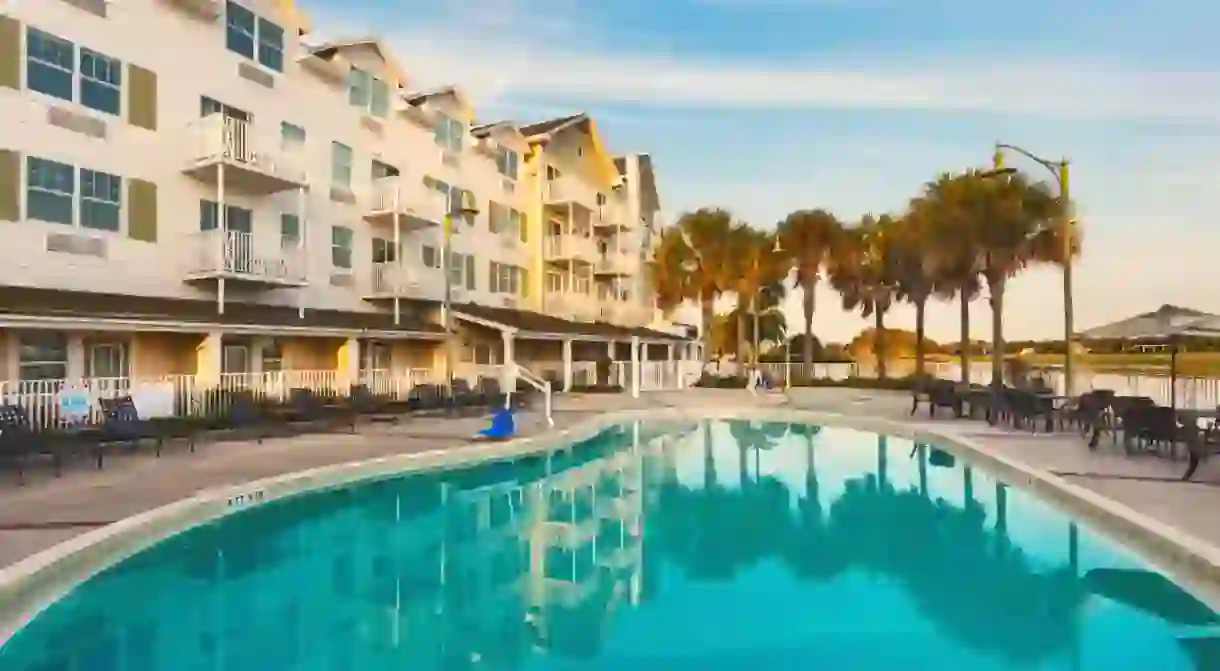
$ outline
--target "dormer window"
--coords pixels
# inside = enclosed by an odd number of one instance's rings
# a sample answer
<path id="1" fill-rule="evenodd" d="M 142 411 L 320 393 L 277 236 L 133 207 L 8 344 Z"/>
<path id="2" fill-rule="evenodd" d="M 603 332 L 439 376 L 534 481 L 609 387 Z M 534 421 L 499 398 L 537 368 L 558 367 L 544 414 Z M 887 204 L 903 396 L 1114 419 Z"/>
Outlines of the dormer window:
<path id="1" fill-rule="evenodd" d="M 354 67 L 350 70 L 348 78 L 349 103 L 353 106 L 374 117 L 385 118 L 389 111 L 389 87 L 386 82 L 361 69 Z"/>
<path id="2" fill-rule="evenodd" d="M 436 124 L 435 137 L 436 144 L 446 151 L 457 153 L 462 151 L 466 131 L 465 124 L 448 116 L 440 115 Z"/>

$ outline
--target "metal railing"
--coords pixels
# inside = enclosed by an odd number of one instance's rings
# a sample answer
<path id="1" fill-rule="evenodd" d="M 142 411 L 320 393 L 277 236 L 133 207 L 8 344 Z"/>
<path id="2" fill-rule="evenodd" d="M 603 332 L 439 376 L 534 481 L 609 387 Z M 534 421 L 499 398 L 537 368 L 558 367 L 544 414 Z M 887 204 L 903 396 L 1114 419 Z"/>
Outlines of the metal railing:
<path id="1" fill-rule="evenodd" d="M 511 370 L 514 380 L 508 388 L 511 391 L 516 389 L 516 379 L 525 381 L 529 385 L 542 393 L 544 400 L 544 416 L 549 426 L 554 427 L 552 389 L 550 382 L 534 374 L 527 369 L 517 364 L 511 364 Z"/>
<path id="2" fill-rule="evenodd" d="M 303 248 L 295 245 L 291 246 L 279 245 L 279 253 L 269 253 L 257 245 L 253 234 L 220 228 L 192 233 L 195 249 L 194 262 L 189 271 L 198 274 L 233 275 L 292 283 L 305 282 L 306 276 Z"/>
<path id="3" fill-rule="evenodd" d="M 192 161 L 195 165 L 218 161 L 228 162 L 280 177 L 285 180 L 302 184 L 306 183 L 307 177 L 303 162 L 292 152 L 284 149 L 278 132 L 263 132 L 251 122 L 218 113 L 194 120 L 188 127 L 195 140 Z"/>

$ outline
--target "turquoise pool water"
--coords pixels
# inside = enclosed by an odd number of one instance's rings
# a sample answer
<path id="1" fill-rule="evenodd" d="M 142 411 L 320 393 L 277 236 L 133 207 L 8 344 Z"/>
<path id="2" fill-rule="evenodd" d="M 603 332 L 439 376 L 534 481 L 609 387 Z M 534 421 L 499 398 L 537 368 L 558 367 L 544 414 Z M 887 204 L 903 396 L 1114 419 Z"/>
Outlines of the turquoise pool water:
<path id="1" fill-rule="evenodd" d="M 713 422 L 682 427 L 626 426 L 559 453 L 460 471 L 403 477 L 265 504 L 178 535 L 90 579 L 32 621 L 0 650 L 2 671 L 239 671 L 656 669 L 697 671 L 731 669 L 1141 670 L 1215 669 L 1216 615 L 1130 555 L 1043 504 L 930 447 L 851 430 L 742 422 Z"/>

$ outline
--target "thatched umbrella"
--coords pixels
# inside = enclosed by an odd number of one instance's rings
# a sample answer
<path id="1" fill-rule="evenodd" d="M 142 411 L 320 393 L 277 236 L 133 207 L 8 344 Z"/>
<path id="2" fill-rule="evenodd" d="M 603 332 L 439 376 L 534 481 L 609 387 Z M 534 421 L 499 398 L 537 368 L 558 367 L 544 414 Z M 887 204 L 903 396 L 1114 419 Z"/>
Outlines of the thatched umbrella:
<path id="1" fill-rule="evenodd" d="M 1164 305 L 1154 311 L 1140 314 L 1121 320 L 1086 330 L 1077 335 L 1078 340 L 1118 340 L 1130 342 L 1167 344 L 1170 349 L 1170 406 L 1176 408 L 1177 356 L 1182 339 L 1192 337 L 1203 337 L 1220 338 L 1220 315 L 1169 305 Z"/>

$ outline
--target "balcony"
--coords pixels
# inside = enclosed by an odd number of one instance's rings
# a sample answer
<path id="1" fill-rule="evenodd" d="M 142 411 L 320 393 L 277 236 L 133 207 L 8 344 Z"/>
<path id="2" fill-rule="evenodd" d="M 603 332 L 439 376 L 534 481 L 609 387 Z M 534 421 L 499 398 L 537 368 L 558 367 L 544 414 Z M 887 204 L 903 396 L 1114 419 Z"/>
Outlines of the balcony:
<path id="1" fill-rule="evenodd" d="M 598 317 L 597 304 L 589 294 L 577 292 L 553 291 L 547 293 L 544 313 L 550 316 L 581 321 L 595 321 Z"/>
<path id="2" fill-rule="evenodd" d="M 589 212 L 597 211 L 597 192 L 588 185 L 572 177 L 561 177 L 545 182 L 544 187 L 544 201 L 547 206 L 558 209 L 574 206 Z"/>
<path id="3" fill-rule="evenodd" d="M 631 227 L 626 215 L 626 208 L 619 202 L 612 198 L 610 201 L 598 207 L 593 211 L 591 216 L 592 224 L 595 229 L 611 229 L 605 232 L 625 230 Z"/>
<path id="4" fill-rule="evenodd" d="M 651 308 L 629 300 L 610 297 L 601 299 L 599 303 L 598 320 L 622 326 L 634 327 L 645 326 L 651 322 Z"/>
<path id="5" fill-rule="evenodd" d="M 364 298 L 369 301 L 404 299 L 435 300 L 439 299 L 443 290 L 441 277 L 438 271 L 396 263 L 377 263 L 372 266 L 370 287 L 371 291 Z"/>
<path id="6" fill-rule="evenodd" d="M 252 123 L 220 114 L 213 114 L 193 121 L 189 128 L 191 150 L 182 172 L 198 180 L 250 195 L 268 195 L 289 190 L 306 188 L 307 177 L 302 158 L 290 150 L 282 150 L 278 127 L 275 133 L 270 133 Z"/>
<path id="7" fill-rule="evenodd" d="M 299 287 L 307 284 L 307 278 L 304 249 L 293 244 L 280 244 L 269 250 L 267 245 L 258 245 L 253 234 L 229 230 L 213 229 L 192 234 L 193 251 L 186 281 L 216 280 L 220 279 L 241 281 L 245 283 L 270 287 Z"/>
<path id="8" fill-rule="evenodd" d="M 422 230 L 442 223 L 448 206 L 446 195 L 435 190 L 426 188 L 422 183 L 400 177 L 387 177 L 373 180 L 368 201 L 364 208 L 364 219 L 374 225 L 392 226 L 396 218 L 404 231 Z"/>
<path id="9" fill-rule="evenodd" d="M 591 237 L 578 235 L 552 235 L 545 238 L 545 245 L 546 257 L 548 261 L 558 263 L 571 263 L 587 265 L 592 263 L 599 257 L 595 241 Z"/>
<path id="10" fill-rule="evenodd" d="M 621 277 L 634 275 L 638 269 L 639 256 L 634 256 L 626 252 L 611 251 L 598 256 L 594 265 L 594 274 L 606 277 Z"/>

